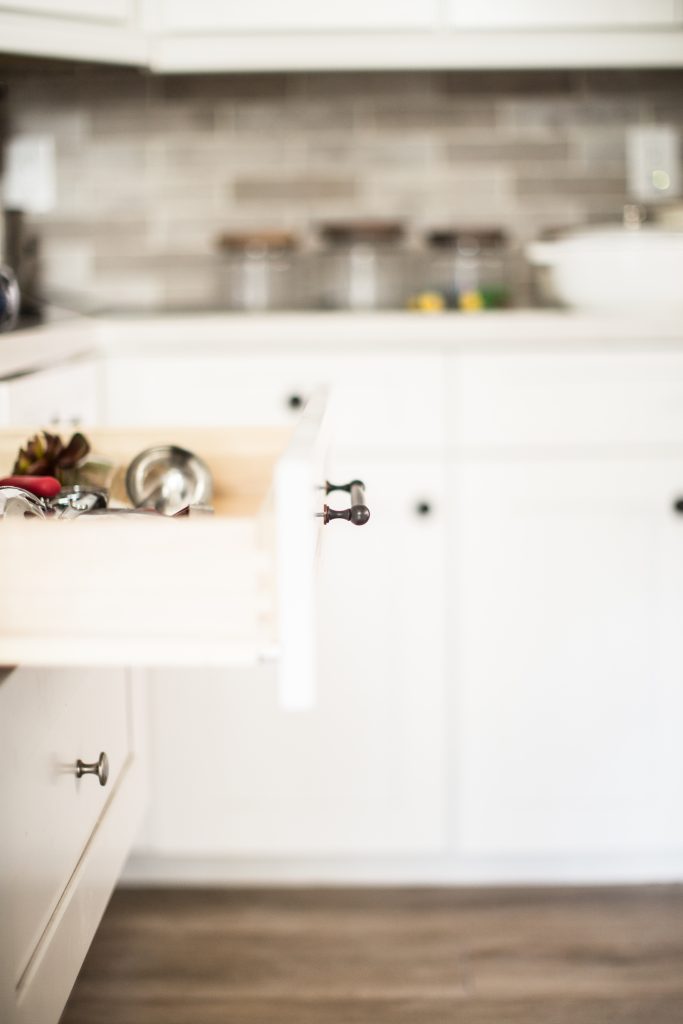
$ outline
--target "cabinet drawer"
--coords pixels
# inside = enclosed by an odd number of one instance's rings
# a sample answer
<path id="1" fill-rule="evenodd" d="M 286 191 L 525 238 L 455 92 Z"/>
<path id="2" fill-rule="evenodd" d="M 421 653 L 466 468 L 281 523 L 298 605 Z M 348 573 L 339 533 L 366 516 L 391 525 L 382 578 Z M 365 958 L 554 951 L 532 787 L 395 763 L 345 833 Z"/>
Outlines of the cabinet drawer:
<path id="1" fill-rule="evenodd" d="M 85 670 L 62 669 L 40 670 L 22 668 L 4 675 L 0 684 L 0 773 L 3 807 L 3 840 L 0 856 L 3 902 L 7 915 L 2 926 L 12 938 L 7 953 L 11 960 L 12 984 L 19 989 L 31 958 L 108 802 L 113 798 L 131 752 L 129 691 L 125 673 L 118 669 L 103 670 L 97 682 Z M 110 775 L 104 787 L 93 774 L 76 778 L 76 761 L 96 762 L 101 751 L 107 753 Z"/>
<path id="2" fill-rule="evenodd" d="M 89 360 L 38 371 L 7 382 L 8 404 L 8 426 L 38 425 L 48 427 L 60 425 L 74 427 L 80 424 L 90 424 L 95 423 L 98 381 L 96 365 Z"/>
<path id="3" fill-rule="evenodd" d="M 316 397 L 293 431 L 259 428 L 107 431 L 89 434 L 94 449 L 125 468 L 139 451 L 156 444 L 174 442 L 201 455 L 213 471 L 215 515 L 173 519 L 157 517 L 81 517 L 69 521 L 8 518 L 0 522 L 0 561 L 11 584 L 0 595 L 0 664 L 45 665 L 215 665 L 248 664 L 278 653 L 282 695 L 288 703 L 308 702 L 313 679 L 312 620 L 314 615 L 316 554 L 325 528 L 315 514 L 322 509 L 325 447 L 323 424 L 326 402 Z M 0 459 L 8 467 L 24 435 L 4 433 L 0 438 Z"/>
<path id="4" fill-rule="evenodd" d="M 107 365 L 105 413 L 109 425 L 174 423 L 187 426 L 260 424 L 291 425 L 300 413 L 301 403 L 322 387 L 329 392 L 332 402 L 332 421 L 336 445 L 346 451 L 365 451 L 376 448 L 400 449 L 401 453 L 439 446 L 443 441 L 442 363 L 440 357 L 393 354 L 303 355 L 299 353 L 247 355 L 229 352 L 217 356 L 193 352 L 192 358 L 176 355 L 148 355 L 113 357 Z"/>
<path id="5" fill-rule="evenodd" d="M 552 446 L 674 444 L 683 443 L 683 355 L 675 352 L 564 353 L 560 354 L 515 353 L 459 356 L 451 359 L 447 376 L 448 436 L 450 446 L 543 447 Z"/>

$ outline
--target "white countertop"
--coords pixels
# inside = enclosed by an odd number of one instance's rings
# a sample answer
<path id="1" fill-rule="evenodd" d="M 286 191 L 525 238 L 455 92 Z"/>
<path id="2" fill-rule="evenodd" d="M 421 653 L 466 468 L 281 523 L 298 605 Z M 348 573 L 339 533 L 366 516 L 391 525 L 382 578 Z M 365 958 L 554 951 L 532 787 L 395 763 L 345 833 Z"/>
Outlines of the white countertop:
<path id="1" fill-rule="evenodd" d="M 210 313 L 127 316 L 83 317 L 33 328 L 0 337 L 0 377 L 5 378 L 92 352 L 166 351 L 189 355 L 194 351 L 242 350 L 257 347 L 266 350 L 285 349 L 303 351 L 391 351 L 405 353 L 462 351 L 546 350 L 565 351 L 570 348 L 677 348 L 683 345 L 683 323 L 659 316 L 645 319 L 600 316 L 553 310 L 523 310 L 465 314 L 459 313 L 425 314 L 406 312 L 348 313 L 287 313 L 253 314 Z"/>
<path id="2" fill-rule="evenodd" d="M 0 379 L 6 379 L 82 356 L 93 351 L 96 344 L 93 323 L 87 320 L 77 319 L 72 321 L 53 323 L 0 335 Z"/>

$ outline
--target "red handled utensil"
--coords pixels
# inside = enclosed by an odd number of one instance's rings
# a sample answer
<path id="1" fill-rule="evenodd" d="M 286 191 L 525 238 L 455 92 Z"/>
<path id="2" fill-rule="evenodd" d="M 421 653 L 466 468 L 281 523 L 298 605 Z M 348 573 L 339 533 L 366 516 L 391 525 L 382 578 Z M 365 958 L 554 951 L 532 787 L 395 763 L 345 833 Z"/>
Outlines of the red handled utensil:
<path id="1" fill-rule="evenodd" d="M 59 493 L 61 489 L 61 484 L 55 477 L 44 476 L 14 475 L 9 477 L 0 478 L 0 486 L 12 486 L 22 488 L 40 498 L 49 499 L 56 497 Z"/>

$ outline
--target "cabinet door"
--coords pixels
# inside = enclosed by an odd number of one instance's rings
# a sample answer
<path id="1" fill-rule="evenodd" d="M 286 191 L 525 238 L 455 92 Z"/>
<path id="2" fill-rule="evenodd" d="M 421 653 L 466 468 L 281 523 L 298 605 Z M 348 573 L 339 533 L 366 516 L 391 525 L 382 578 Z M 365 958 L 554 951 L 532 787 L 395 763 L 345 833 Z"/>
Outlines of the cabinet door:
<path id="1" fill-rule="evenodd" d="M 126 670 L 71 670 L 18 668 L 0 670 L 0 819 L 3 828 L 0 855 L 0 1018 L 4 1024 L 51 1024 L 58 1020 L 138 829 L 145 797 L 140 691 Z M 109 772 L 101 786 L 95 774 L 76 775 L 77 758 L 95 765 L 102 750 L 108 756 Z"/>
<path id="2" fill-rule="evenodd" d="M 325 588 L 322 594 L 316 707 L 305 714 L 285 714 L 278 708 L 269 668 L 262 668 L 264 686 L 251 676 L 236 675 L 231 686 L 218 674 L 153 673 L 152 707 L 153 749 L 151 809 L 144 840 L 147 851 L 179 856 L 260 856 L 372 854 L 404 854 L 439 850 L 442 842 L 443 774 L 442 638 L 443 566 L 441 467 L 432 463 L 389 465 L 355 462 L 333 467 L 336 474 L 365 478 L 372 520 L 360 530 L 335 521 L 326 526 Z M 431 515 L 416 512 L 419 502 L 430 503 Z"/>
<path id="3" fill-rule="evenodd" d="M 14 0 L 14 2 L 0 2 L 0 11 L 7 9 L 9 11 L 50 16 L 78 18 L 88 21 L 99 21 L 117 23 L 123 23 L 131 16 L 133 8 L 133 0 Z"/>
<path id="4" fill-rule="evenodd" d="M 290 0 L 285 5 L 279 0 L 252 0 L 248 5 L 234 0 L 196 0 L 191 5 L 184 0 L 163 0 L 163 23 L 168 31 L 247 31 L 251 32 L 312 31 L 431 28 L 436 25 L 438 0 L 376 0 L 371 4 L 358 0 L 348 0 L 343 4 L 323 4 L 308 0 Z"/>
<path id="5" fill-rule="evenodd" d="M 449 0 L 448 7 L 449 22 L 453 27 L 469 29 L 556 29 L 625 28 L 637 26 L 665 26 L 680 23 L 681 13 L 676 0 L 573 0 L 550 4 L 543 0 L 515 0 L 514 4 L 506 0 L 488 0 L 484 3 L 473 0 Z"/>
<path id="6" fill-rule="evenodd" d="M 460 463 L 452 468 L 449 489 L 453 546 L 450 568 L 456 600 L 451 609 L 454 777 L 459 781 L 453 797 L 461 852 L 473 855 L 635 855 L 680 850 L 683 845 L 683 770 L 680 759 L 680 724 L 683 713 L 680 625 L 683 615 L 683 520 L 672 511 L 672 499 L 683 491 L 683 455 L 676 459 L 483 463 Z"/>
<path id="7" fill-rule="evenodd" d="M 140 25 L 138 0 L 11 0 L 0 0 L 0 45 L 4 53 L 86 60 L 106 63 L 141 64 L 146 62 L 148 46 Z"/>
<path id="8" fill-rule="evenodd" d="M 99 393 L 99 378 L 96 365 L 93 361 L 83 361 L 37 371 L 6 383 L 8 402 L 7 426 L 27 427 L 46 427 L 63 431 L 85 425 L 89 426 L 96 422 Z"/>

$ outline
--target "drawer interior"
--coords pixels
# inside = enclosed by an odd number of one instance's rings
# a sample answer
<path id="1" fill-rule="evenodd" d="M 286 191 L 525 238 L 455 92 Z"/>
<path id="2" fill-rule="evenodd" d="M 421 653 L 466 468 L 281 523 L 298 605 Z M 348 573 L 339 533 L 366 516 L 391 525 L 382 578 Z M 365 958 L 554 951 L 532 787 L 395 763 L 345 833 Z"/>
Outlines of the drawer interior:
<path id="1" fill-rule="evenodd" d="M 157 445 L 174 444 L 196 453 L 207 463 L 212 473 L 214 488 L 213 504 L 217 518 L 256 515 L 269 491 L 276 461 L 281 456 L 292 433 L 291 428 L 271 427 L 194 428 L 170 427 L 85 430 L 93 454 L 110 460 L 118 467 L 111 496 L 129 505 L 125 491 L 125 469 L 139 452 Z M 10 473 L 20 447 L 37 431 L 35 427 L 0 431 L 0 469 L 3 475 Z"/>
<path id="2" fill-rule="evenodd" d="M 6 585 L 0 593 L 0 663 L 36 665 L 189 664 L 193 665 L 251 663 L 273 635 L 275 555 L 275 534 L 272 489 L 273 476 L 292 431 L 280 428 L 230 428 L 209 430 L 157 428 L 87 432 L 94 453 L 110 458 L 123 469 L 141 450 L 156 444 L 173 443 L 192 450 L 206 461 L 213 473 L 216 515 L 174 519 L 159 517 L 82 517 L 71 520 L 5 519 L 0 521 L 0 554 Z M 0 433 L 0 467 L 9 473 L 17 451 L 32 431 L 14 431 Z"/>

